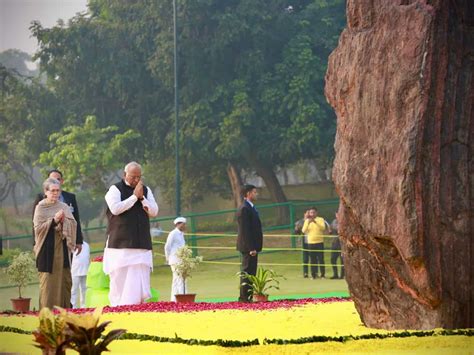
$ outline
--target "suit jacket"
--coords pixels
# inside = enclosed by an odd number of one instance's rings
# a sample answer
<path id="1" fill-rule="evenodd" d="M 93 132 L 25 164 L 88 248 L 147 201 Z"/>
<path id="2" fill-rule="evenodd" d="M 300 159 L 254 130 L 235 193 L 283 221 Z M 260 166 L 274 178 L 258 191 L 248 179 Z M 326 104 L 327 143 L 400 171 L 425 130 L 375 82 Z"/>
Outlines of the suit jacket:
<path id="1" fill-rule="evenodd" d="M 245 200 L 241 206 L 237 210 L 238 233 L 237 242 L 237 249 L 241 252 L 249 252 L 253 250 L 260 252 L 262 249 L 263 240 L 262 225 L 257 210 L 253 207 Z"/>
<path id="2" fill-rule="evenodd" d="M 75 194 L 66 191 L 62 191 L 61 193 L 64 199 L 64 203 L 68 205 L 71 209 L 71 211 L 77 223 L 76 240 L 76 244 L 83 244 L 83 238 L 82 231 L 80 223 L 79 211 L 77 203 Z M 43 193 L 39 193 L 36 198 L 33 207 L 33 216 L 37 204 L 46 197 Z M 33 242 L 34 240 L 34 229 L 33 231 Z"/>

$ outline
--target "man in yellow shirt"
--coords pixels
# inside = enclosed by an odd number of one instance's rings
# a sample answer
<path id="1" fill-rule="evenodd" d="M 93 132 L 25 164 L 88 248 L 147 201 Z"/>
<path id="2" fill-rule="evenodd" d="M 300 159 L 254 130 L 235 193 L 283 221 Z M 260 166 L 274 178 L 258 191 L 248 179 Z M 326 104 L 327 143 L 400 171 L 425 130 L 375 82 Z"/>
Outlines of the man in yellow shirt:
<path id="1" fill-rule="evenodd" d="M 309 251 L 309 259 L 311 267 L 311 274 L 313 279 L 318 278 L 318 265 L 320 270 L 320 277 L 325 279 L 324 254 L 324 234 L 329 231 L 328 223 L 321 217 L 318 217 L 318 212 L 316 207 L 311 207 L 305 214 L 305 220 L 302 231 L 307 237 L 307 244 Z"/>

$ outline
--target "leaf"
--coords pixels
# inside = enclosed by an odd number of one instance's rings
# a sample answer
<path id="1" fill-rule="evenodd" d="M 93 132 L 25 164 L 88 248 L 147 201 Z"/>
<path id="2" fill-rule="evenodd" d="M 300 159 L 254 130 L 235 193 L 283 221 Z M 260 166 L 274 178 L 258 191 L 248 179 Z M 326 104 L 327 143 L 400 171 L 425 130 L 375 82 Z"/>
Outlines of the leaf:
<path id="1" fill-rule="evenodd" d="M 106 348 L 112 341 L 117 339 L 120 338 L 121 335 L 126 333 L 126 330 L 124 329 L 117 329 L 110 331 L 103 339 L 100 343 L 99 342 L 100 347 L 104 349 L 103 351 L 104 351 L 108 350 Z"/>

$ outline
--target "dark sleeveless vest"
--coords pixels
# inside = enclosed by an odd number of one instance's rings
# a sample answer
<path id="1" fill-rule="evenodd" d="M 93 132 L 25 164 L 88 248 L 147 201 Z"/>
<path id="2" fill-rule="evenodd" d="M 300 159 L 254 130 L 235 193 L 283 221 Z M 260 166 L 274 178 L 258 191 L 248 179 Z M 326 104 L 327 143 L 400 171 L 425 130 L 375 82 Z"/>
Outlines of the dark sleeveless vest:
<path id="1" fill-rule="evenodd" d="M 150 224 L 148 215 L 143 209 L 141 201 L 137 200 L 137 202 L 128 210 L 118 215 L 113 215 L 108 207 L 107 212 L 108 224 L 107 233 L 109 237 L 108 242 L 108 247 L 121 249 L 126 248 L 152 250 L 152 245 L 150 231 Z M 127 186 L 123 180 L 115 185 L 121 193 L 121 201 L 125 200 L 133 194 L 134 188 Z M 147 197 L 147 189 L 144 185 L 144 196 Z"/>

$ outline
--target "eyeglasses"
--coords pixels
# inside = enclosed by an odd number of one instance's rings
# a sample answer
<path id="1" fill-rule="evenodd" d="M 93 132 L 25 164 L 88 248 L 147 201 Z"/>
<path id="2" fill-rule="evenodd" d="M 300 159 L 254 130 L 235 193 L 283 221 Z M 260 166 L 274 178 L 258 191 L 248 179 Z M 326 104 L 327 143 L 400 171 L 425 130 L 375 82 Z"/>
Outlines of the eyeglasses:
<path id="1" fill-rule="evenodd" d="M 143 176 L 144 175 L 135 176 L 126 174 L 128 175 L 126 175 L 127 177 L 128 178 L 132 180 L 140 180 Z"/>
<path id="2" fill-rule="evenodd" d="M 51 190 L 47 190 L 53 193 L 58 193 L 62 190 L 58 189 L 49 189 Z"/>

